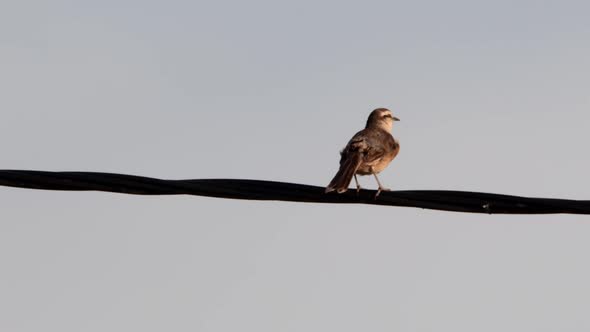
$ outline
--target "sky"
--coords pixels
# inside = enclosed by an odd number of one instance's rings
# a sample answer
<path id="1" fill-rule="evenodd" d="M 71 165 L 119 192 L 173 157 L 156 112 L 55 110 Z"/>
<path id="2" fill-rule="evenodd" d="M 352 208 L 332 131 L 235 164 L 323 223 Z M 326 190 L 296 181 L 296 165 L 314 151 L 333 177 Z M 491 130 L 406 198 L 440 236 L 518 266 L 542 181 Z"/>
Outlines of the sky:
<path id="1" fill-rule="evenodd" d="M 401 120 L 392 131 L 401 146 L 399 155 L 379 178 L 393 190 L 466 190 L 541 197 L 590 199 L 587 176 L 590 111 L 590 4 L 586 1 L 290 1 L 5 1 L 0 4 L 0 169 L 113 172 L 171 179 L 243 178 L 326 185 L 337 170 L 340 149 L 363 126 L 372 108 L 387 107 Z M 244 201 L 184 196 L 147 197 L 97 192 L 59 192 L 0 187 L 0 330 L 5 331 L 454 331 L 588 331 L 590 325 L 589 217 L 568 215 L 524 216 L 480 215 L 396 207 Z M 363 176 L 361 185 L 374 189 L 374 179 Z"/>

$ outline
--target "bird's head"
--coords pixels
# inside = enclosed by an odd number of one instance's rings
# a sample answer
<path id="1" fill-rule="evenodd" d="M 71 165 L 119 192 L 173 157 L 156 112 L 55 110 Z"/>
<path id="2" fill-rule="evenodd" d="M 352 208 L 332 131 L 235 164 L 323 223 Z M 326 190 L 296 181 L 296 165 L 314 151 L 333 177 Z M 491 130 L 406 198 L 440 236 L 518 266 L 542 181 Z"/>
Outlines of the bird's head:
<path id="1" fill-rule="evenodd" d="M 394 121 L 400 121 L 399 118 L 395 117 L 389 109 L 383 108 L 377 108 L 371 112 L 367 121 L 366 127 L 378 127 L 390 132 L 392 129 Z"/>

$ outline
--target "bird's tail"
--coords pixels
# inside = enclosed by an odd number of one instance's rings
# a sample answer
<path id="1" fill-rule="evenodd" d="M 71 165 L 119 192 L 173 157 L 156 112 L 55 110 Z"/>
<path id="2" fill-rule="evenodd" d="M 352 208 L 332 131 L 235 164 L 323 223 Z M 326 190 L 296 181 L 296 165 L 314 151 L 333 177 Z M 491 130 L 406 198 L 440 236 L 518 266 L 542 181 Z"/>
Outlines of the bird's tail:
<path id="1" fill-rule="evenodd" d="M 346 192 L 353 177 L 361 163 L 361 155 L 358 153 L 351 153 L 343 160 L 338 171 L 325 190 L 326 193 L 333 191 L 340 193 Z"/>

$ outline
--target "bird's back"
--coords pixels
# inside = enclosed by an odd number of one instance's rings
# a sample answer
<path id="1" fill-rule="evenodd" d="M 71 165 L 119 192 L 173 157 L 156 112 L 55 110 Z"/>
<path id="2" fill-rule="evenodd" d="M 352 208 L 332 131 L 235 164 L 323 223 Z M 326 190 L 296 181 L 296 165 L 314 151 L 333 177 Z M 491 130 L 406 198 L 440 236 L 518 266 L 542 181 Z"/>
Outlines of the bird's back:
<path id="1" fill-rule="evenodd" d="M 340 164 L 343 164 L 347 159 L 352 157 L 352 154 L 360 154 L 362 161 L 356 173 L 363 175 L 371 174 L 373 172 L 378 173 L 387 167 L 399 152 L 399 145 L 390 133 L 379 128 L 365 128 L 353 136 L 341 153 L 341 157 Z"/>

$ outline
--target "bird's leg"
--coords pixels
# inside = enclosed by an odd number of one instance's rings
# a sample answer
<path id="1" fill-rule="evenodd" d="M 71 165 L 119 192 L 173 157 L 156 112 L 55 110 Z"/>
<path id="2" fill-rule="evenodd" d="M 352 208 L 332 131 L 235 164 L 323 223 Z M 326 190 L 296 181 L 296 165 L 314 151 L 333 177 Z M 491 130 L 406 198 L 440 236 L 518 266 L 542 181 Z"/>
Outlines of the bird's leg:
<path id="1" fill-rule="evenodd" d="M 383 187 L 380 182 L 376 174 L 377 173 L 372 172 L 378 184 L 378 188 L 377 192 L 375 196 L 375 200 L 378 197 L 382 190 L 383 191 L 390 191 L 390 189 Z"/>
<path id="2" fill-rule="evenodd" d="M 354 178 L 356 183 L 357 191 L 356 189 L 357 195 L 358 195 L 361 189 L 362 189 L 358 181 L 357 176 L 358 175 L 354 174 Z"/>

